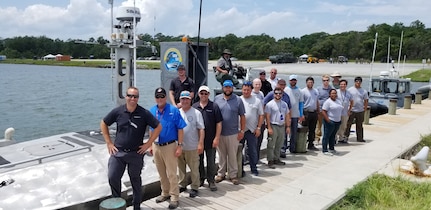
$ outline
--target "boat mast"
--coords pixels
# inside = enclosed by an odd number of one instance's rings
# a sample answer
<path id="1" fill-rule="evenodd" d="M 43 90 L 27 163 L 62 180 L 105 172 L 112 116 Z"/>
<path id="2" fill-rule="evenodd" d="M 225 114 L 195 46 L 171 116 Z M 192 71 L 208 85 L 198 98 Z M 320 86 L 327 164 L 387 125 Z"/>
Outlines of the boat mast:
<path id="1" fill-rule="evenodd" d="M 372 77 L 373 66 L 375 58 L 376 46 L 378 35 L 378 34 L 376 31 L 375 38 L 373 52 L 371 64 L 370 75 L 369 90 L 371 93 Z"/>
<path id="2" fill-rule="evenodd" d="M 136 56 L 136 35 L 137 37 L 136 30 L 137 25 L 136 22 L 136 12 L 135 0 L 133 2 L 134 13 L 133 18 L 133 75 L 133 86 L 137 87 L 136 82 L 137 78 L 136 77 L 137 66 L 136 61 L 137 57 Z"/>
<path id="3" fill-rule="evenodd" d="M 110 59 L 111 77 L 112 84 L 111 87 L 111 91 L 112 101 L 114 101 L 114 86 L 113 82 L 114 74 L 114 60 L 113 55 L 114 49 L 112 48 L 110 48 Z M 113 18 L 113 0 L 108 0 L 108 2 L 111 6 L 111 11 L 110 9 L 111 17 L 111 37 L 114 32 L 113 27 L 114 27 Z"/>
<path id="4" fill-rule="evenodd" d="M 403 30 L 401 34 L 400 45 L 398 57 L 398 60 L 397 69 L 399 73 L 400 62 L 402 49 L 403 35 Z M 403 70 L 403 76 L 404 74 L 404 68 Z"/>

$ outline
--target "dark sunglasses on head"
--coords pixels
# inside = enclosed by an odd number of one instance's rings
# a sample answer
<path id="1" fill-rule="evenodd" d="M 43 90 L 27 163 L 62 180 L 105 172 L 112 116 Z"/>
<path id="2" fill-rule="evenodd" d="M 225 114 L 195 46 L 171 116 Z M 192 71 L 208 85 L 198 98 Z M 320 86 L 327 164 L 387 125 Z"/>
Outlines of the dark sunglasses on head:
<path id="1" fill-rule="evenodd" d="M 242 84 L 245 86 L 252 86 L 252 82 L 251 81 L 247 81 Z"/>
<path id="2" fill-rule="evenodd" d="M 127 94 L 127 97 L 132 98 L 139 98 L 139 95 Z"/>
<path id="3" fill-rule="evenodd" d="M 158 99 L 161 98 L 165 98 L 165 96 L 163 95 L 157 95 L 154 97 Z"/>

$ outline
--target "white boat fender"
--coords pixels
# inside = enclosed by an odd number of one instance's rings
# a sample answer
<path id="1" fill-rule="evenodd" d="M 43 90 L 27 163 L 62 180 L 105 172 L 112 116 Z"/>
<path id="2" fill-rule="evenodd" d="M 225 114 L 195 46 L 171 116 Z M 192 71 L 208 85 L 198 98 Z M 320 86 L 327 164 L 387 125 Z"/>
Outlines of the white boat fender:
<path id="1" fill-rule="evenodd" d="M 12 140 L 12 137 L 15 132 L 15 129 L 11 127 L 9 129 L 8 127 L 5 131 L 5 135 L 4 136 L 5 140 Z"/>

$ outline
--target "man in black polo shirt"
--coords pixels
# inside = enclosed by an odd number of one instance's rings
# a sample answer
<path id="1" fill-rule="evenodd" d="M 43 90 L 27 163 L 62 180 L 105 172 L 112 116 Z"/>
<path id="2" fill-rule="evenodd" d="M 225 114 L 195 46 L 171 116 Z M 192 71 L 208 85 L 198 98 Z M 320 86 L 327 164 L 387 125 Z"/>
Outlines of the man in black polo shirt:
<path id="1" fill-rule="evenodd" d="M 153 142 L 158 136 L 162 128 L 161 124 L 149 111 L 138 105 L 139 91 L 136 87 L 128 87 L 126 95 L 126 104 L 113 109 L 100 123 L 100 127 L 108 149 L 110 156 L 108 164 L 108 177 L 113 197 L 121 197 L 121 179 L 124 173 L 126 166 L 128 167 L 128 172 L 133 190 L 133 203 L 134 209 L 140 209 L 140 205 L 142 196 L 141 185 L 142 187 L 141 174 L 143 166 L 143 160 L 145 151 L 150 148 Z M 153 134 L 144 145 L 143 140 L 147 125 L 154 129 Z M 111 124 L 116 123 L 116 135 L 114 143 L 111 139 L 108 126 L 113 125 Z"/>
<path id="2" fill-rule="evenodd" d="M 193 80 L 186 75 L 186 70 L 185 66 L 181 64 L 177 67 L 178 77 L 172 79 L 169 90 L 170 103 L 178 108 L 181 108 L 181 105 L 179 97 L 180 97 L 180 93 L 183 91 L 189 91 L 191 94 L 192 102 L 194 98 L 194 93 L 195 89 L 194 88 L 194 84 Z"/>
<path id="3" fill-rule="evenodd" d="M 264 96 L 265 96 L 270 92 L 273 90 L 271 84 L 266 78 L 266 74 L 265 70 L 261 70 L 259 73 L 259 77 L 261 81 L 262 84 L 261 89 L 262 93 L 263 91 Z"/>
<path id="4" fill-rule="evenodd" d="M 199 171 L 200 173 L 201 187 L 204 183 L 205 179 L 207 179 L 209 185 L 210 191 L 216 191 L 217 189 L 214 178 L 215 178 L 217 167 L 215 163 L 216 151 L 217 145 L 218 147 L 222 126 L 222 121 L 223 119 L 218 105 L 209 100 L 210 94 L 210 89 L 206 86 L 201 86 L 198 91 L 200 101 L 193 104 L 193 107 L 200 111 L 201 111 L 204 121 L 205 128 L 204 147 L 204 152 L 206 155 L 207 165 L 207 169 L 205 174 L 204 159 L 204 154 L 200 154 L 200 160 Z"/>

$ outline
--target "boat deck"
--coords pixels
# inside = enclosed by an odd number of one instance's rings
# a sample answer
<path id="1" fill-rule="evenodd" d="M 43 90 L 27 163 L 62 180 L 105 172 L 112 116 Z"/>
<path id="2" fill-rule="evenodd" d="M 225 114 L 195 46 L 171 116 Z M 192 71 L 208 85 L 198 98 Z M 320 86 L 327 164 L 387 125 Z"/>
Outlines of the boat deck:
<path id="1" fill-rule="evenodd" d="M 431 100 L 425 100 L 420 104 L 412 104 L 411 109 L 398 109 L 396 115 L 383 115 L 370 119 L 370 125 L 364 125 L 364 135 L 367 143 L 357 143 L 355 134 L 351 135 L 348 144 L 336 144 L 337 156 L 326 156 L 319 152 L 310 151 L 304 154 L 289 154 L 284 161 L 288 164 L 270 170 L 265 164 L 257 165 L 260 173 L 258 177 L 249 174 L 249 167 L 245 165 L 246 177 L 242 178 L 239 185 L 234 185 L 227 180 L 217 184 L 218 191 L 213 192 L 205 187 L 200 187 L 198 197 L 189 199 L 187 191 L 180 194 L 180 209 L 270 209 L 327 209 L 345 195 L 346 190 L 389 165 L 391 161 L 412 148 L 420 141 L 421 135 L 428 135 L 431 131 L 431 127 L 427 120 L 431 118 Z M 158 203 L 153 198 L 141 203 L 141 209 L 164 209 L 168 208 L 168 202 Z M 397 166 L 393 166 L 393 170 L 398 170 Z M 356 129 L 352 125 L 352 130 Z"/>

